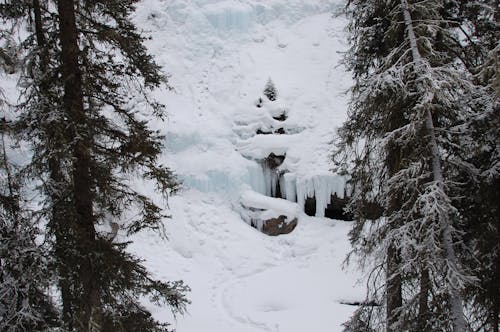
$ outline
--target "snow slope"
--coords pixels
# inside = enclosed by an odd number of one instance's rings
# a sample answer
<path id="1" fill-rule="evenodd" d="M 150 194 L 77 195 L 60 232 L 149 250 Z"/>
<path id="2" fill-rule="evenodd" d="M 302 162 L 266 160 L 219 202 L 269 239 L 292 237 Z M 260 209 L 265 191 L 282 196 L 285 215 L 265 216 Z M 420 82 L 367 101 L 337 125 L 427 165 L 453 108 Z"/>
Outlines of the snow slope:
<path id="1" fill-rule="evenodd" d="M 336 129 L 346 116 L 346 97 L 344 93 L 350 85 L 349 75 L 339 66 L 340 54 L 345 49 L 344 18 L 331 15 L 344 4 L 339 0 L 143 0 L 139 4 L 135 19 L 150 38 L 148 45 L 160 64 L 171 74 L 170 83 L 175 91 L 157 91 L 157 97 L 167 105 L 170 115 L 168 122 L 151 124 L 165 133 L 167 150 L 163 161 L 175 170 L 184 183 L 184 191 L 168 200 L 173 218 L 166 223 L 168 242 L 148 232 L 136 237 L 132 249 L 146 260 L 146 264 L 157 277 L 168 280 L 183 279 L 192 289 L 188 313 L 173 320 L 178 332 L 244 332 L 248 331 L 303 332 L 342 331 L 341 325 L 356 309 L 339 303 L 343 300 L 361 300 L 364 296 L 364 288 L 356 283 L 359 273 L 342 271 L 341 265 L 349 248 L 347 237 L 349 223 L 305 216 L 300 210 L 300 205 L 286 201 L 280 206 L 299 215 L 299 224 L 291 234 L 270 238 L 245 223 L 238 212 L 240 196 L 254 197 L 248 190 L 265 193 L 261 185 L 264 175 L 256 159 L 278 149 L 286 155 L 287 180 L 300 185 L 286 190 L 292 195 L 323 191 L 323 195 L 342 191 L 342 181 L 331 180 L 329 154 Z M 279 93 L 275 106 L 287 110 L 286 129 L 291 135 L 277 137 L 272 143 L 261 143 L 247 126 L 261 120 L 269 125 L 273 120 L 259 115 L 255 106 L 269 77 L 273 80 Z M 158 318 L 173 321 L 165 308 L 152 308 Z"/>
<path id="2" fill-rule="evenodd" d="M 227 207 L 219 195 L 190 191 L 171 200 L 170 205 L 175 218 L 167 224 L 168 243 L 157 236 L 145 233 L 135 239 L 133 249 L 146 259 L 146 264 L 157 277 L 169 280 L 183 279 L 193 289 L 189 296 L 192 301 L 185 316 L 178 316 L 174 325 L 178 332 L 255 332 L 262 331 L 285 332 L 330 332 L 341 331 L 341 323 L 347 320 L 356 307 L 339 304 L 344 301 L 361 300 L 364 296 L 363 287 L 355 283 L 358 275 L 341 270 L 341 266 L 348 248 L 346 233 L 350 225 L 346 222 L 301 216 L 299 225 L 291 234 L 274 237 L 269 237 L 252 228 L 242 221 L 238 214 Z M 168 310 L 153 307 L 156 317 L 173 321 Z"/>

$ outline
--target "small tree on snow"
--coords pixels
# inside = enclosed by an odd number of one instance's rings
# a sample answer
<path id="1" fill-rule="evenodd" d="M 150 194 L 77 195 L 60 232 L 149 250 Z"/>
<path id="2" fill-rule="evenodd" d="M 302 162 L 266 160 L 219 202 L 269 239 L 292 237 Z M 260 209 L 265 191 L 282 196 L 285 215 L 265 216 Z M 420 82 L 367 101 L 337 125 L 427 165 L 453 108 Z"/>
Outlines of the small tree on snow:
<path id="1" fill-rule="evenodd" d="M 273 82 L 270 78 L 269 78 L 266 84 L 265 88 L 263 92 L 266 97 L 271 101 L 275 101 L 277 98 L 277 91 Z"/>

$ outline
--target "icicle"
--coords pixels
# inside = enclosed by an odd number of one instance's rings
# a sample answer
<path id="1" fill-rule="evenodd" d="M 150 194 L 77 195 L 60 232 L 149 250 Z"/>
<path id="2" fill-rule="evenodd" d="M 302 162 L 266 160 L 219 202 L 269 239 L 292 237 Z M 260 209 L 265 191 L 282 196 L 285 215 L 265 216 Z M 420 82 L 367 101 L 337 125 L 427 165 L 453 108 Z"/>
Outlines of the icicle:
<path id="1" fill-rule="evenodd" d="M 327 206 L 331 201 L 331 197 L 334 193 L 338 198 L 344 198 L 345 186 L 346 182 L 344 177 L 327 173 L 329 174 L 320 174 L 312 176 L 308 178 L 304 178 L 296 181 L 297 185 L 296 191 L 298 204 L 304 209 L 305 202 L 308 197 L 315 197 L 316 201 L 316 217 L 324 217 L 324 213 Z"/>
<path id="2" fill-rule="evenodd" d="M 280 179 L 280 185 L 281 193 L 283 198 L 293 202 L 297 202 L 297 185 L 296 174 L 292 173 L 285 173 Z"/>

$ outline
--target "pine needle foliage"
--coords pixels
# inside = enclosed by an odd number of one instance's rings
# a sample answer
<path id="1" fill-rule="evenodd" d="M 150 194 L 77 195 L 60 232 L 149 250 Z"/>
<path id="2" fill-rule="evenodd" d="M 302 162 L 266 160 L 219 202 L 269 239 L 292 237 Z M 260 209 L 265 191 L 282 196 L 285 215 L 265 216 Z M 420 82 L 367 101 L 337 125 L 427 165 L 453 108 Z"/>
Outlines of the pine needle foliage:
<path id="1" fill-rule="evenodd" d="M 53 271 L 57 276 L 62 308 L 60 315 L 65 331 L 169 331 L 168 324 L 156 321 L 141 303 L 141 298 L 149 297 L 152 302 L 170 307 L 173 313 L 183 313 L 188 302 L 185 295 L 189 288 L 180 281 L 164 282 L 152 278 L 139 259 L 126 251 L 129 241 L 120 242 L 97 230 L 113 223 L 118 224 L 126 237 L 147 228 L 163 233 L 163 221 L 169 217 L 153 199 L 136 190 L 132 182 L 139 178 L 166 197 L 177 190 L 179 184 L 171 170 L 159 162 L 164 136 L 149 127 L 150 120 L 166 118 L 164 106 L 153 99 L 149 93 L 156 88 L 169 88 L 167 79 L 144 46 L 145 39 L 130 19 L 137 1 L 99 0 L 95 1 L 59 0 L 32 0 L 26 1 L 3 1 L 0 5 L 0 14 L 14 26 L 28 28 L 23 43 L 24 48 L 20 86 L 24 87 L 22 100 L 18 107 L 20 115 L 15 127 L 18 137 L 32 144 L 33 156 L 23 173 L 39 180 L 43 207 L 38 216 L 48 221 L 45 233 L 54 262 Z"/>
<path id="2" fill-rule="evenodd" d="M 391 331 L 462 331 L 466 329 L 464 317 L 466 311 L 462 306 L 466 289 L 472 289 L 477 281 L 464 262 L 464 257 L 470 248 L 466 248 L 464 232 L 465 219 L 456 197 L 468 187 L 456 175 L 471 170 L 466 163 L 459 162 L 470 133 L 462 127 L 481 112 L 476 106 L 484 99 L 484 92 L 475 83 L 474 75 L 456 53 L 460 47 L 459 22 L 449 19 L 450 11 L 449 2 L 436 0 L 414 1 L 352 1 L 347 6 L 351 47 L 344 60 L 355 80 L 348 119 L 339 132 L 341 138 L 339 159 L 351 176 L 354 193 L 349 209 L 357 217 L 350 236 L 354 248 L 353 255 L 359 258 L 361 264 L 370 270 L 369 298 L 380 300 L 381 308 L 362 308 L 348 325 Z M 381 214 L 374 216 L 367 211 L 370 206 L 380 206 Z"/>
<path id="3" fill-rule="evenodd" d="M 52 301 L 48 290 L 54 279 L 54 274 L 50 268 L 53 259 L 46 253 L 47 246 L 37 243 L 36 239 L 40 236 L 39 227 L 36 216 L 30 211 L 25 208 L 22 178 L 19 172 L 19 168 L 10 161 L 9 154 L 13 143 L 11 123 L 6 116 L 8 105 L 0 98 L 0 106 L 2 110 L 2 116 L 0 124 L 0 331 L 10 331 L 14 332 L 42 330 L 47 331 L 60 326 L 57 308 Z M 10 66 L 11 62 L 5 62 Z"/>

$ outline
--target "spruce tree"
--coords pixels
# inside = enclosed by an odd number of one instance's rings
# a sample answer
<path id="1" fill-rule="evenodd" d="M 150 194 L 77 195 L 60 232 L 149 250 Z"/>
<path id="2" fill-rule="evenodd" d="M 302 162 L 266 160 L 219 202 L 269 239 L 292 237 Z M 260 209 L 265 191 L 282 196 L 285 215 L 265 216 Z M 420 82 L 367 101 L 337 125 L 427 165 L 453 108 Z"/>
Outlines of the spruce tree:
<path id="1" fill-rule="evenodd" d="M 2 107 L 2 116 L 0 122 L 0 331 L 10 331 L 14 332 L 47 330 L 60 325 L 56 307 L 49 296 L 48 289 L 53 281 L 54 273 L 50 270 L 51 258 L 46 253 L 47 246 L 37 244 L 36 239 L 40 234 L 36 216 L 26 208 L 22 179 L 18 168 L 9 160 L 9 145 L 13 144 L 11 122 L 5 111 L 8 105 L 0 99 L 0 107 Z"/>
<path id="2" fill-rule="evenodd" d="M 463 184 L 458 182 L 456 175 L 464 170 L 464 165 L 452 162 L 455 143 L 463 138 L 463 133 L 454 130 L 476 114 L 471 106 L 479 91 L 472 83 L 473 78 L 458 59 L 455 50 L 457 45 L 456 24 L 445 16 L 446 2 L 437 0 L 421 1 L 392 0 L 394 1 L 350 1 L 347 12 L 350 18 L 351 48 L 344 60 L 355 78 L 348 120 L 340 130 L 342 140 L 341 149 L 354 152 L 354 167 L 351 171 L 354 194 L 350 207 L 357 219 L 350 235 L 354 250 L 368 266 L 374 266 L 369 296 L 383 304 L 381 308 L 362 308 L 349 326 L 363 325 L 379 331 L 383 326 L 387 331 L 428 331 L 443 330 L 466 331 L 463 305 L 463 293 L 473 280 L 464 267 L 462 258 L 464 221 L 453 195 L 463 189 Z M 374 204 L 383 208 L 382 217 L 370 220 L 366 208 Z"/>
<path id="3" fill-rule="evenodd" d="M 499 67 L 500 45 L 497 37 L 500 31 L 500 19 L 497 0 L 478 0 L 476 1 L 448 1 L 445 13 L 452 21 L 460 23 L 458 27 L 462 35 L 455 45 L 454 50 L 468 71 L 473 74 L 472 81 L 476 88 L 476 97 L 469 105 L 476 112 L 461 125 L 457 126 L 452 130 L 462 133 L 461 138 L 453 144 L 452 162 L 457 165 L 462 165 L 456 175 L 457 179 L 464 184 L 463 189 L 454 194 L 454 201 L 464 219 L 463 227 L 464 239 L 470 251 L 462 259 L 478 282 L 466 288 L 466 298 L 469 314 L 470 330 L 500 331 L 500 223 L 498 207 L 498 188 L 500 184 L 498 164 L 500 160 L 500 153 L 498 149 L 500 117 L 499 109 L 500 85 Z"/>
<path id="4" fill-rule="evenodd" d="M 23 181 L 19 167 L 13 164 L 9 157 L 9 152 L 14 144 L 12 122 L 8 114 L 9 104 L 4 101 L 2 92 L 0 89 L 0 106 L 1 110 L 0 123 L 0 331 L 26 331 L 47 330 L 59 326 L 58 312 L 49 295 L 48 288 L 53 281 L 54 273 L 50 270 L 51 258 L 46 253 L 47 247 L 36 243 L 36 239 L 40 234 L 36 216 L 26 208 Z M 17 62 L 16 55 L 17 45 L 13 44 L 6 31 L 1 31 L 3 39 L 7 43 L 0 48 L 1 68 L 11 73 L 15 71 Z"/>
<path id="5" fill-rule="evenodd" d="M 49 269 L 53 259 L 46 253 L 47 246 L 36 244 L 36 239 L 40 234 L 35 215 L 24 207 L 21 185 L 18 181 L 18 176 L 6 153 L 6 142 L 4 138 L 6 127 L 4 123 L 1 133 L 2 138 L 1 142 L 2 148 L 0 155 L 1 160 L 0 169 L 0 309 L 0 331 L 46 331 L 60 326 L 58 311 L 51 298 L 48 289 L 54 281 L 54 273 Z"/>
<path id="6" fill-rule="evenodd" d="M 266 83 L 263 93 L 270 101 L 275 101 L 277 98 L 277 91 L 275 86 L 270 77 Z"/>
<path id="7" fill-rule="evenodd" d="M 40 188 L 45 206 L 42 213 L 49 220 L 47 233 L 53 241 L 52 251 L 57 269 L 65 329 L 72 331 L 167 331 L 168 326 L 154 320 L 151 315 L 140 303 L 139 298 L 148 295 L 153 302 L 167 305 L 175 312 L 183 312 L 187 303 L 185 292 L 189 289 L 181 282 L 163 282 L 153 279 L 138 259 L 126 251 L 128 242 L 117 242 L 98 232 L 96 226 L 117 223 L 128 236 L 146 228 L 162 231 L 165 214 L 150 198 L 135 190 L 129 182 L 130 178 L 140 176 L 165 195 L 176 190 L 177 182 L 171 171 L 158 163 L 163 136 L 147 127 L 151 116 L 163 119 L 164 113 L 163 106 L 150 98 L 147 91 L 167 85 L 166 79 L 143 45 L 144 39 L 130 20 L 135 1 L 121 1 L 33 0 L 20 2 L 5 1 L 1 8 L 3 17 L 19 22 L 29 17 L 35 18 L 22 22 L 29 26 L 32 33 L 24 41 L 26 52 L 24 74 L 21 81 L 26 88 L 23 101 L 19 106 L 22 115 L 17 124 L 18 133 L 33 145 L 33 158 L 26 171 L 43 181 Z M 137 219 L 126 222 L 125 213 L 130 210 L 136 211 Z"/>
<path id="8" fill-rule="evenodd" d="M 487 0 L 465 3 L 461 2 L 456 15 L 464 24 L 469 35 L 461 44 L 464 54 L 468 59 L 469 70 L 475 74 L 474 82 L 480 91 L 478 98 L 471 106 L 476 110 L 476 114 L 460 129 L 471 137 L 461 147 L 457 162 L 467 165 L 466 171 L 460 172 L 460 180 L 467 184 L 467 188 L 456 195 L 457 204 L 465 220 L 464 230 L 467 246 L 471 248 L 470 255 L 465 256 L 465 263 L 479 282 L 466 290 L 466 298 L 470 311 L 469 319 L 472 329 L 477 330 L 500 331 L 500 223 L 498 202 L 500 198 L 497 189 L 500 185 L 500 151 L 498 145 L 500 138 L 500 78 L 499 70 L 500 44 L 497 37 L 500 30 L 500 19 L 498 9 L 498 1 Z"/>

